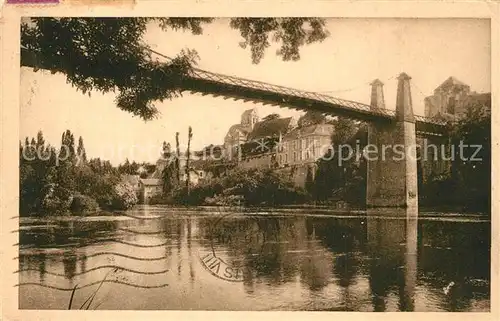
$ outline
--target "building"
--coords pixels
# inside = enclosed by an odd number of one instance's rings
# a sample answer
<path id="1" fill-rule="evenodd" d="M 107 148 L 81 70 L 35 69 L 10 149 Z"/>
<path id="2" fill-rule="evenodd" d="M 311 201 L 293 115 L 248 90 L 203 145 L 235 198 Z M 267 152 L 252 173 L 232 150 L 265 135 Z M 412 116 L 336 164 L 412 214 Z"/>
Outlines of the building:
<path id="1" fill-rule="evenodd" d="M 146 204 L 148 203 L 150 199 L 154 196 L 161 195 L 163 191 L 163 183 L 161 179 L 147 178 L 145 179 L 140 179 L 140 198 L 139 196 L 140 201 Z"/>
<path id="2" fill-rule="evenodd" d="M 241 116 L 240 124 L 236 124 L 231 126 L 228 131 L 225 137 L 224 142 L 224 151 L 227 158 L 233 159 L 238 157 L 238 147 L 243 143 L 247 142 L 249 133 L 253 130 L 254 126 L 258 123 L 259 119 L 256 109 L 250 109 L 243 112 Z"/>
<path id="3" fill-rule="evenodd" d="M 452 118 L 463 117 L 466 106 L 473 104 L 480 104 L 486 106 L 491 106 L 491 93 L 478 93 L 470 91 L 470 86 L 460 81 L 454 77 L 450 77 L 435 89 L 433 95 L 429 96 L 424 99 L 426 117 L 439 117 Z"/>
<path id="4" fill-rule="evenodd" d="M 191 168 L 189 172 L 189 178 L 190 184 L 191 186 L 195 186 L 202 182 L 202 181 L 208 177 L 207 173 L 203 170 Z M 185 183 L 187 179 L 187 175 L 185 172 L 185 168 L 181 173 L 181 182 L 185 184 Z"/>
<path id="5" fill-rule="evenodd" d="M 327 152 L 331 145 L 331 136 L 334 130 L 334 126 L 332 124 L 312 124 L 301 127 L 298 127 L 285 135 L 282 140 L 282 147 L 279 151 L 278 156 L 278 165 L 283 166 L 302 165 L 310 163 L 314 163 Z"/>
<path id="6" fill-rule="evenodd" d="M 296 185 L 304 187 L 306 183 L 308 174 L 314 180 L 317 169 L 317 160 L 326 154 L 331 145 L 331 137 L 334 131 L 334 126 L 327 123 L 325 117 L 319 117 L 315 112 L 308 112 L 299 119 L 298 126 L 283 136 L 278 153 L 277 161 L 280 168 L 291 168 L 292 178 Z"/>
<path id="7" fill-rule="evenodd" d="M 121 179 L 123 183 L 124 182 L 130 184 L 134 189 L 137 195 L 139 195 L 140 191 L 140 176 L 138 175 L 121 175 Z"/>
<path id="8" fill-rule="evenodd" d="M 279 118 L 279 114 L 263 120 L 255 124 L 254 128 L 247 136 L 247 142 L 241 145 L 241 159 L 239 165 L 244 168 L 265 167 L 278 167 L 277 154 L 280 142 L 283 136 L 294 128 L 296 127 L 297 122 L 293 117 L 283 118 Z"/>
<path id="9" fill-rule="evenodd" d="M 171 150 L 170 144 L 164 143 L 162 156 L 157 160 L 155 172 L 153 172 L 147 179 L 141 179 L 142 184 L 140 188 L 140 199 L 145 202 L 153 196 L 163 193 L 163 176 L 164 171 L 175 158 Z M 195 157 L 190 160 L 190 168 L 189 177 L 190 185 L 195 186 L 205 179 L 210 178 L 210 175 L 205 172 L 199 165 L 200 160 Z M 180 184 L 184 185 L 187 179 L 186 168 L 187 157 L 183 154 L 181 154 L 179 160 L 179 165 L 180 169 L 179 172 Z"/>
<path id="10" fill-rule="evenodd" d="M 238 131 L 238 141 L 233 141 L 231 147 L 234 152 L 229 157 L 238 157 L 238 167 L 245 168 L 266 168 L 285 169 L 289 171 L 297 185 L 304 185 L 308 172 L 315 171 L 315 164 L 318 159 L 325 154 L 331 144 L 331 136 L 334 130 L 334 126 L 328 123 L 322 114 L 310 111 L 298 119 L 291 117 L 283 118 L 276 114 L 272 114 L 253 124 L 251 131 Z M 245 111 L 241 118 L 249 117 L 249 111 Z M 226 138 L 234 131 L 235 124 L 230 129 Z"/>

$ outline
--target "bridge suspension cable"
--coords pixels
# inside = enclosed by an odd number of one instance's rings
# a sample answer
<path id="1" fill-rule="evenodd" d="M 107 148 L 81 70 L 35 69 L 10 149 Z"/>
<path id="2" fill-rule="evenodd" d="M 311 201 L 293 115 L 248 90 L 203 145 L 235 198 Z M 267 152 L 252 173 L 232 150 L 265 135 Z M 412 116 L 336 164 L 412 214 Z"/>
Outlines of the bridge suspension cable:
<path id="1" fill-rule="evenodd" d="M 357 86 L 349 88 L 336 90 L 318 91 L 316 92 L 321 93 L 330 94 L 334 93 L 349 92 L 354 91 L 358 89 L 369 87 L 371 84 L 371 82 L 365 82 Z M 382 79 L 382 82 L 386 82 L 397 78 L 397 75 L 395 75 L 385 79 Z"/>
<path id="2" fill-rule="evenodd" d="M 199 79 L 215 82 L 232 86 L 249 88 L 266 92 L 270 92 L 281 95 L 303 98 L 336 105 L 348 109 L 365 114 L 378 115 L 382 117 L 391 119 L 395 117 L 395 110 L 380 108 L 373 109 L 370 105 L 354 101 L 342 99 L 338 98 L 318 92 L 306 91 L 283 86 L 276 85 L 260 81 L 247 79 L 208 71 L 198 68 L 192 68 L 192 76 Z M 422 124 L 436 125 L 441 126 L 446 124 L 446 121 L 418 115 L 415 115 L 415 119 Z M 166 59 L 172 60 L 174 59 L 148 47 L 146 49 L 157 55 Z M 389 77 L 386 81 L 397 78 L 397 75 Z"/>
<path id="3" fill-rule="evenodd" d="M 278 85 L 211 72 L 196 68 L 192 68 L 187 78 L 187 82 L 183 84 L 185 90 L 202 93 L 203 95 L 226 96 L 230 98 L 265 103 L 263 104 L 281 105 L 286 107 L 304 110 L 314 109 L 326 114 L 343 115 L 361 120 L 395 119 L 395 111 L 381 108 L 374 109 L 369 105 L 354 101 L 342 99 L 316 92 L 306 91 Z M 21 56 L 27 55 L 24 66 L 36 69 L 53 70 L 51 66 L 45 66 L 39 55 L 43 54 L 39 51 L 27 48 L 21 45 Z M 449 121 L 415 115 L 417 128 L 426 126 L 443 127 Z M 170 60 L 173 59 L 146 46 L 145 49 L 155 54 Z"/>

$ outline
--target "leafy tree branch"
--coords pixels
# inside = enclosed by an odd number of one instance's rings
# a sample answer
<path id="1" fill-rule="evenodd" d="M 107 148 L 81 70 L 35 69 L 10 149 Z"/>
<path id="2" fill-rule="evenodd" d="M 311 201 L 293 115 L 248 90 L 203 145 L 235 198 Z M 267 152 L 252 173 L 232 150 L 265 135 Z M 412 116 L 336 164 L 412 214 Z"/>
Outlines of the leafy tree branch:
<path id="1" fill-rule="evenodd" d="M 155 119 L 159 113 L 154 103 L 181 96 L 183 78 L 187 76 L 199 58 L 196 51 L 188 49 L 180 52 L 172 61 L 162 63 L 153 60 L 147 46 L 143 40 L 148 27 L 156 24 L 164 31 L 186 30 L 197 36 L 203 33 L 203 26 L 214 21 L 214 18 L 47 18 L 32 18 L 23 22 L 21 28 L 22 66 L 49 70 L 53 73 L 65 74 L 67 82 L 83 93 L 89 95 L 92 91 L 117 93 L 116 101 L 117 107 L 145 120 Z M 230 27 L 239 31 L 244 41 L 240 44 L 244 48 L 250 47 L 252 63 L 259 63 L 272 41 L 281 45 L 277 53 L 285 61 L 300 59 L 299 50 L 302 45 L 323 41 L 328 35 L 324 20 L 317 18 L 231 18 Z"/>

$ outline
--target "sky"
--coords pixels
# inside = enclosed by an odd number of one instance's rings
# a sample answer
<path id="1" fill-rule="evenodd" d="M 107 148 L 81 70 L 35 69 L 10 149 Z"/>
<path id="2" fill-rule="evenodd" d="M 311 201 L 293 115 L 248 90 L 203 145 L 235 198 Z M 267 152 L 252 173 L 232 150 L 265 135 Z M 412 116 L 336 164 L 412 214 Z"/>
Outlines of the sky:
<path id="1" fill-rule="evenodd" d="M 395 109 L 397 75 L 404 71 L 412 77 L 411 84 L 414 113 L 424 115 L 423 99 L 449 77 L 453 76 L 470 85 L 472 91 L 491 92 L 490 26 L 488 20 L 470 19 L 350 19 L 326 19 L 330 35 L 325 41 L 302 47 L 300 61 L 285 62 L 275 54 L 277 46 L 270 46 L 260 64 L 252 64 L 250 50 L 241 48 L 239 44 L 243 39 L 236 30 L 229 28 L 229 19 L 219 19 L 204 27 L 203 36 L 180 31 L 163 31 L 153 25 L 149 27 L 144 39 L 153 49 L 171 57 L 186 48 L 195 49 L 200 57 L 197 67 L 210 71 L 331 95 L 335 97 L 369 103 L 370 97 L 370 82 L 379 78 L 383 83 L 386 108 Z M 299 116 L 303 113 L 289 109 L 186 93 L 182 97 L 156 104 L 161 113 L 158 119 L 147 122 L 115 107 L 115 95 L 93 92 L 88 96 L 76 91 L 61 74 L 52 74 L 23 67 L 21 73 L 20 139 L 35 136 L 40 129 L 49 143 L 59 146 L 63 130 L 70 129 L 77 137 L 82 135 L 88 156 L 109 160 L 116 165 L 128 158 L 129 160 L 154 162 L 158 159 L 162 141 L 175 145 L 175 133 L 179 131 L 181 148 L 186 149 L 188 126 L 193 128 L 192 149 L 196 150 L 211 144 L 222 144 L 229 127 L 240 122 L 241 112 L 256 107 L 260 117 L 276 112 L 284 117 Z"/>

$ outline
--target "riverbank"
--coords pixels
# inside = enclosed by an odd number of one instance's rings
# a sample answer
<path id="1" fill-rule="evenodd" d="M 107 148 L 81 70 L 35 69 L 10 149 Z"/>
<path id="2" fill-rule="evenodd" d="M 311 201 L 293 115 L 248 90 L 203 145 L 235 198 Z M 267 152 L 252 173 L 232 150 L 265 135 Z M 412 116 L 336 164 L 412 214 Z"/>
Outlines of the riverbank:
<path id="1" fill-rule="evenodd" d="M 183 206 L 147 205 L 137 205 L 126 211 L 106 212 L 96 213 L 92 216 L 56 216 L 34 217 L 19 217 L 20 224 L 48 223 L 53 222 L 74 222 L 121 221 L 141 219 L 159 219 L 167 217 L 171 214 L 175 216 L 189 214 L 197 216 L 225 214 L 261 216 L 306 216 L 327 217 L 350 218 L 364 218 L 367 216 L 374 218 L 390 218 L 401 219 L 406 217 L 403 209 L 379 209 L 375 211 L 363 209 L 343 209 L 331 208 L 327 206 L 298 206 L 264 207 L 209 206 L 199 206 L 195 207 Z M 463 221 L 489 221 L 491 216 L 481 213 L 465 213 L 454 211 L 444 212 L 421 209 L 418 214 L 419 219 L 430 220 Z M 169 213 L 165 214 L 166 209 Z"/>

